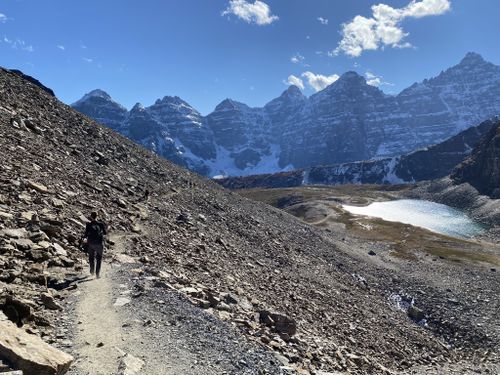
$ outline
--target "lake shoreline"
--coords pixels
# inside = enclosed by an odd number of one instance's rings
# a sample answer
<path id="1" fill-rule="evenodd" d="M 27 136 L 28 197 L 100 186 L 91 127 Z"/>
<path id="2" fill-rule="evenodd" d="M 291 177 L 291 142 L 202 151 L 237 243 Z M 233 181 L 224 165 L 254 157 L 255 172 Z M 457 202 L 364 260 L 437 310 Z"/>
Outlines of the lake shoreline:
<path id="1" fill-rule="evenodd" d="M 459 238 L 474 238 L 484 233 L 487 229 L 479 223 L 470 218 L 462 211 L 443 204 L 425 200 L 407 199 L 396 199 L 396 200 L 380 202 L 373 202 L 368 205 L 362 206 L 343 205 L 342 208 L 355 215 L 362 215 L 381 219 L 392 222 L 397 222 L 412 225 L 432 231 L 437 233 Z"/>

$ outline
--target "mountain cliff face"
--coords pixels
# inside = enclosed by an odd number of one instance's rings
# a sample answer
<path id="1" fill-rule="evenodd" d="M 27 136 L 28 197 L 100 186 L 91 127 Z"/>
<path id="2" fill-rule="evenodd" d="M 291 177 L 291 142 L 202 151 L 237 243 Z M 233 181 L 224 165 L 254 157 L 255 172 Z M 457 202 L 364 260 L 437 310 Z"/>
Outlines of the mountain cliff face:
<path id="1" fill-rule="evenodd" d="M 487 62 L 478 54 L 468 53 L 460 63 L 435 77 L 413 85 L 395 96 L 387 95 L 377 88 L 367 84 L 364 78 L 354 72 L 347 72 L 330 86 L 307 99 L 297 87 L 292 86 L 279 97 L 261 108 L 253 108 L 229 99 L 218 105 L 213 113 L 203 117 L 191 106 L 179 98 L 166 97 L 144 110 L 157 125 L 148 124 L 148 136 L 143 137 L 142 131 L 130 133 L 130 117 L 134 115 L 133 111 L 128 112 L 100 90 L 93 91 L 73 105 L 75 109 L 119 131 L 170 160 L 208 176 L 224 175 L 241 176 L 365 160 L 374 158 L 399 156 L 417 149 L 441 142 L 472 126 L 500 113 L 500 67 Z"/>
<path id="2" fill-rule="evenodd" d="M 263 175 L 240 177 L 233 177 L 216 180 L 222 185 L 230 189 L 291 187 L 305 185 L 331 185 L 354 184 L 388 184 L 409 183 L 421 181 L 438 179 L 449 175 L 454 168 L 468 157 L 481 140 L 500 120 L 496 117 L 482 123 L 476 127 L 472 127 L 441 143 L 401 156 L 327 166 L 320 166 L 280 173 Z"/>
<path id="3" fill-rule="evenodd" d="M 469 158 L 468 158 L 452 172 L 452 179 L 457 183 L 468 183 L 477 189 L 479 193 L 484 194 L 496 199 L 500 199 L 500 120 L 498 120 L 487 135 L 479 144 Z"/>

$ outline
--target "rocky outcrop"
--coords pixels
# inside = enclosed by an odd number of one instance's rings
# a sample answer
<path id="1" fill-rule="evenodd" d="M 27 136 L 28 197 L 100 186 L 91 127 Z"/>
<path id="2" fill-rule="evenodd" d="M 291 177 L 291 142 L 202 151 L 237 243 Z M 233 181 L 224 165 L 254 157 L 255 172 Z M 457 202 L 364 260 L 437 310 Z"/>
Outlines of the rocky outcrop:
<path id="1" fill-rule="evenodd" d="M 101 91 L 96 95 L 89 94 L 73 105 L 75 109 L 121 132 L 137 142 L 171 160 L 207 176 L 246 176 L 364 160 L 399 156 L 443 141 L 472 126 L 500 113 L 500 67 L 485 61 L 477 54 L 469 52 L 459 64 L 442 72 L 436 77 L 413 85 L 395 96 L 387 95 L 377 88 L 367 84 L 364 78 L 355 72 L 347 72 L 330 86 L 308 98 L 303 95 L 298 87 L 292 86 L 262 108 L 251 108 L 242 103 L 228 99 L 219 104 L 214 111 L 206 117 L 201 116 L 195 109 L 178 97 L 166 97 L 145 110 L 158 125 L 145 139 L 142 134 L 130 133 L 130 122 L 122 118 L 128 114 Z"/>
<path id="2" fill-rule="evenodd" d="M 387 184 L 410 183 L 427 180 L 432 180 L 448 176 L 454 168 L 466 158 L 480 141 L 497 122 L 497 117 L 484 122 L 477 126 L 470 128 L 439 144 L 398 157 L 387 158 L 328 166 L 321 166 L 295 171 L 272 174 L 242 177 L 233 177 L 215 180 L 220 184 L 230 189 L 291 187 L 305 185 L 375 184 Z"/>
<path id="3" fill-rule="evenodd" d="M 480 193 L 496 199 L 500 199 L 500 122 L 498 119 L 493 127 L 482 141 L 478 144 L 469 158 L 468 158 L 454 170 L 451 176 L 456 184 L 467 183 L 473 186 Z"/>
<path id="4" fill-rule="evenodd" d="M 54 91 L 44 85 L 38 80 L 31 76 L 25 74 L 21 71 L 16 69 L 11 69 L 10 72 L 15 74 L 19 76 L 29 82 L 39 87 L 50 95 L 55 97 Z"/>
<path id="5" fill-rule="evenodd" d="M 10 322 L 0 322 L 0 357 L 8 361 L 15 368 L 22 370 L 24 375 L 63 375 L 68 371 L 73 361 L 73 357 L 50 346 L 43 341 L 38 336 L 31 335 L 16 327 Z"/>

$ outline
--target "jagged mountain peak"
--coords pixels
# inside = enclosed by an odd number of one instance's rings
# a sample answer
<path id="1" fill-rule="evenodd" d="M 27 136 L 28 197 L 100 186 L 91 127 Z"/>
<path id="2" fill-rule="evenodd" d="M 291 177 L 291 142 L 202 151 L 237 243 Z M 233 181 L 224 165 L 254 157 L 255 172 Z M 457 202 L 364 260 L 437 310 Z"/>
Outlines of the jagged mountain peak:
<path id="1" fill-rule="evenodd" d="M 216 106 L 215 111 L 221 111 L 236 110 L 240 110 L 249 108 L 246 104 L 239 102 L 236 101 L 232 99 L 226 98 L 228 99 L 223 100 L 220 104 Z"/>
<path id="2" fill-rule="evenodd" d="M 486 61 L 480 54 L 473 52 L 468 52 L 458 65 L 464 65 L 479 64 L 486 63 Z"/>
<path id="3" fill-rule="evenodd" d="M 353 90 L 359 93 L 369 93 L 373 95 L 384 95 L 382 91 L 376 87 L 368 84 L 365 78 L 361 75 L 354 71 L 348 71 L 340 76 L 337 80 L 328 86 L 323 90 L 313 95 L 311 98 L 324 98 L 328 97 L 333 94 L 350 92 Z"/>
<path id="4" fill-rule="evenodd" d="M 460 63 L 444 71 L 437 76 L 413 85 L 396 96 L 388 96 L 378 88 L 367 83 L 365 77 L 354 71 L 348 71 L 323 90 L 307 98 L 297 86 L 290 86 L 279 96 L 261 108 L 254 108 L 230 99 L 223 100 L 210 115 L 203 116 L 179 97 L 166 96 L 142 111 L 124 112 L 110 102 L 94 100 L 74 108 L 120 131 L 171 160 L 181 151 L 186 162 L 180 164 L 208 175 L 244 175 L 320 165 L 350 162 L 364 159 L 395 156 L 440 142 L 500 112 L 500 67 L 486 61 L 477 53 L 468 53 Z M 135 139 L 130 132 L 129 117 L 149 119 L 160 126 L 150 128 L 158 130 L 154 137 Z M 164 148 L 173 143 L 176 147 Z"/>
<path id="5" fill-rule="evenodd" d="M 108 93 L 103 90 L 99 89 L 95 89 L 86 94 L 79 100 L 75 103 L 75 104 L 83 102 L 88 100 L 92 98 L 101 98 L 107 101 L 112 101 L 111 97 Z"/>
<path id="6" fill-rule="evenodd" d="M 141 112 L 145 110 L 144 106 L 140 103 L 139 102 L 135 104 L 131 110 L 131 112 Z"/>
<path id="7" fill-rule="evenodd" d="M 348 71 L 341 75 L 336 81 L 332 83 L 329 87 L 344 86 L 369 86 L 366 81 L 365 77 L 361 75 L 354 71 Z"/>
<path id="8" fill-rule="evenodd" d="M 364 77 L 355 71 L 347 71 L 340 76 L 339 80 L 361 80 L 365 81 Z"/>
<path id="9" fill-rule="evenodd" d="M 295 85 L 291 85 L 282 93 L 281 97 L 305 97 L 305 95 L 304 95 L 299 87 Z"/>
<path id="10" fill-rule="evenodd" d="M 167 104 L 184 105 L 192 107 L 190 105 L 178 96 L 165 96 L 161 99 L 157 99 L 154 105 Z"/>

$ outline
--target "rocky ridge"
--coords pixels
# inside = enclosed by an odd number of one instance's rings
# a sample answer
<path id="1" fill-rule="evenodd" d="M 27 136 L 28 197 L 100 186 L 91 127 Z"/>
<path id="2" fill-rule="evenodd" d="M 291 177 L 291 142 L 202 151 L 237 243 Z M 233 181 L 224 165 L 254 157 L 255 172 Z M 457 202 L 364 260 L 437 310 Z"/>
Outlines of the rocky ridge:
<path id="1" fill-rule="evenodd" d="M 279 210 L 245 199 L 176 166 L 79 114 L 36 86 L 2 68 L 0 76 L 0 162 L 2 169 L 0 184 L 0 234 L 2 273 L 0 284 L 0 308 L 24 330 L 60 347 L 73 345 L 66 341 L 75 324 L 60 325 L 55 308 L 65 307 L 81 271 L 77 239 L 89 210 L 98 210 L 113 232 L 135 233 L 126 241 L 124 254 L 138 262 L 137 268 L 126 271 L 135 291 L 131 301 L 152 290 L 160 295 L 172 290 L 187 297 L 208 314 L 229 323 L 255 347 L 274 352 L 283 372 L 320 374 L 329 371 L 349 371 L 353 373 L 388 373 L 406 370 L 418 364 L 435 367 L 460 360 L 494 361 L 497 345 L 496 336 L 489 337 L 486 328 L 461 326 L 449 321 L 435 330 L 420 328 L 409 316 L 389 303 L 388 298 L 392 291 L 404 288 L 399 279 L 359 261 L 342 241 L 306 224 Z M 377 280 L 381 277 L 391 284 L 391 290 Z"/>
<path id="2" fill-rule="evenodd" d="M 262 175 L 216 179 L 218 183 L 227 188 L 234 189 L 267 188 L 276 188 L 312 185 L 370 184 L 404 184 L 422 181 L 439 179 L 449 175 L 458 164 L 465 160 L 493 126 L 499 122 L 496 117 L 472 127 L 441 143 L 402 156 L 328 166 L 321 166 L 281 173 Z"/>
<path id="3" fill-rule="evenodd" d="M 451 178 L 457 183 L 468 183 L 477 189 L 479 193 L 490 196 L 491 198 L 500 199 L 500 120 L 488 133 L 486 136 L 475 149 L 471 156 L 467 159 L 453 171 Z"/>
<path id="4" fill-rule="evenodd" d="M 250 108 L 244 104 L 228 99 L 217 106 L 214 112 L 205 117 L 179 97 L 166 97 L 139 111 L 135 107 L 129 112 L 100 90 L 90 93 L 73 105 L 75 109 L 116 130 L 172 161 L 206 176 L 244 176 L 365 160 L 376 158 L 398 156 L 443 141 L 472 126 L 500 113 L 500 105 L 497 99 L 500 94 L 500 67 L 485 61 L 479 54 L 468 53 L 460 63 L 435 77 L 413 85 L 394 96 L 387 95 L 377 88 L 367 84 L 364 78 L 354 72 L 347 72 L 330 86 L 308 98 L 296 86 L 291 86 L 280 96 L 261 108 Z"/>

